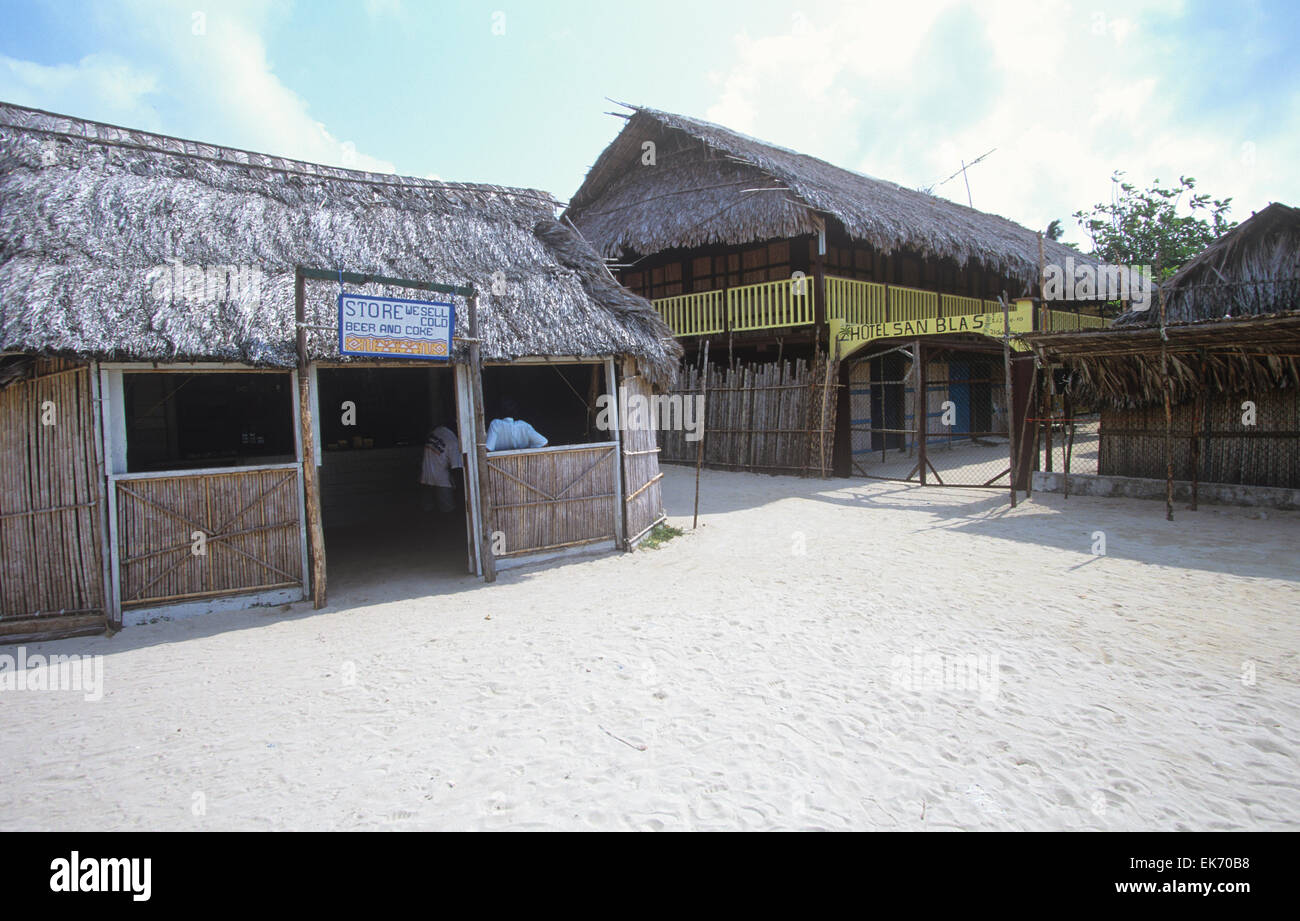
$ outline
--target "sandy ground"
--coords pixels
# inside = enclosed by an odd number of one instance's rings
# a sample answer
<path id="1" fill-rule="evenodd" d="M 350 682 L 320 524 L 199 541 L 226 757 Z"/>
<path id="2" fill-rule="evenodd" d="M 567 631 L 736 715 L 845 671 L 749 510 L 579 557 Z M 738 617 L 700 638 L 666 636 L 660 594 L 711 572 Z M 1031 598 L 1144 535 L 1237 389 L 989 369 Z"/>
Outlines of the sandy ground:
<path id="1" fill-rule="evenodd" d="M 343 829 L 1287 829 L 1300 825 L 1300 587 L 1295 564 L 1300 514 L 1205 507 L 1166 523 L 1160 502 L 1040 496 L 1010 512 L 1003 493 L 705 472 L 701 527 L 656 549 L 506 573 L 494 588 L 457 575 L 404 575 L 397 563 L 335 582 L 329 609 L 278 608 L 133 627 L 115 637 L 31 645 L 27 651 L 103 654 L 106 693 L 95 703 L 72 691 L 0 692 L 0 829 Z M 666 478 L 669 511 L 690 514 L 692 473 L 671 467 Z M 1105 532 L 1106 555 L 1093 554 L 1097 531 Z"/>

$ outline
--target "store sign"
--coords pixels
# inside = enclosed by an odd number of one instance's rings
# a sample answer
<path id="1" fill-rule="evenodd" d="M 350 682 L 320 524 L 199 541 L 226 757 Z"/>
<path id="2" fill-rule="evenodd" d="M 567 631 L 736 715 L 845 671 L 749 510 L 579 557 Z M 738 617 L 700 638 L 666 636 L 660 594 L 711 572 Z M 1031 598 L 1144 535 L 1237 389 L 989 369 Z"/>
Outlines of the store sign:
<path id="1" fill-rule="evenodd" d="M 1002 312 L 894 321 L 872 324 L 847 324 L 839 319 L 830 319 L 829 326 L 831 341 L 838 344 L 840 358 L 846 357 L 874 340 L 892 338 L 904 338 L 963 333 L 984 335 L 1001 340 L 1008 327 L 1012 336 L 1032 330 L 1032 301 L 1022 299 L 1009 310 L 1006 323 Z M 1012 341 L 1012 347 L 1022 351 L 1025 347 L 1021 342 Z"/>
<path id="2" fill-rule="evenodd" d="M 339 355 L 382 356 L 445 361 L 450 359 L 454 325 L 454 306 L 450 303 L 422 301 L 345 293 L 338 296 Z"/>

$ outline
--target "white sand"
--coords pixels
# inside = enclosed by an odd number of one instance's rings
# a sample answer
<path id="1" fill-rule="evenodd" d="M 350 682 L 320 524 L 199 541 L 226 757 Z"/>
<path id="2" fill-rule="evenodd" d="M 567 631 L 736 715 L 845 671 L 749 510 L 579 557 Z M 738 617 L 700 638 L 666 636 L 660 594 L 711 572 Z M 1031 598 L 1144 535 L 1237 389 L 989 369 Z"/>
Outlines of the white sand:
<path id="1" fill-rule="evenodd" d="M 1041 496 L 1009 513 L 1002 494 L 705 472 L 703 527 L 658 549 L 506 573 L 495 588 L 462 579 L 413 577 L 383 586 L 336 586 L 330 608 L 224 614 L 129 629 L 117 636 L 28 646 L 28 652 L 104 653 L 106 696 L 93 704 L 74 692 L 0 692 L 0 829 L 22 828 L 1117 829 L 1285 829 L 1300 825 L 1300 616 L 1296 561 L 1300 514 L 1207 508 L 1165 523 L 1159 502 Z M 998 656 L 996 695 L 961 687 L 910 690 L 898 685 L 895 656 Z M 669 509 L 690 516 L 691 473 L 667 470 Z M 1096 530 L 1106 532 L 1107 556 L 1090 553 Z M 1241 680 L 1246 662 L 1254 663 L 1255 684 Z"/>

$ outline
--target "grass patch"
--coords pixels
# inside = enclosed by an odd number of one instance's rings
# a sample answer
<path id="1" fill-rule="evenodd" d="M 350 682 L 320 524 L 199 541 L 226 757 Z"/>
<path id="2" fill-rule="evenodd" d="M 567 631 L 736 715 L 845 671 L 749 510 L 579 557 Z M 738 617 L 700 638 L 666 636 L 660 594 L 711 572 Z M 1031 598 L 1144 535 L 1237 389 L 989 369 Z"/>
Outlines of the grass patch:
<path id="1" fill-rule="evenodd" d="M 683 529 L 661 523 L 654 527 L 646 537 L 638 544 L 638 548 L 645 549 L 657 549 L 670 540 L 683 534 Z"/>

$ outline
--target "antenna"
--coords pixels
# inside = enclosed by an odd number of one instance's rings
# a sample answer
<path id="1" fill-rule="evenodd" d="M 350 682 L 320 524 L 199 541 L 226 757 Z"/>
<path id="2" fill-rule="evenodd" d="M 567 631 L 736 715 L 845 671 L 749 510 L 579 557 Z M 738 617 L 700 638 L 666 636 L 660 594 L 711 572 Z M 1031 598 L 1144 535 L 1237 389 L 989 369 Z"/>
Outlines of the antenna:
<path id="1" fill-rule="evenodd" d="M 961 168 L 946 178 L 923 190 L 932 195 L 934 190 L 961 174 L 965 184 L 968 197 L 968 205 L 973 208 L 973 203 L 967 174 L 967 170 L 977 164 L 996 151 L 996 147 L 987 152 L 968 163 L 961 159 Z"/>

